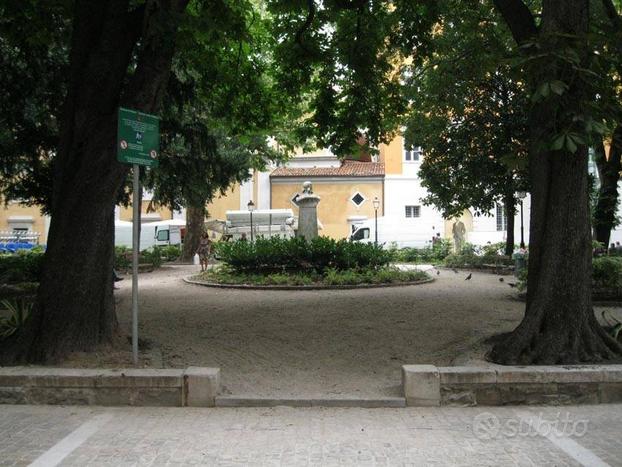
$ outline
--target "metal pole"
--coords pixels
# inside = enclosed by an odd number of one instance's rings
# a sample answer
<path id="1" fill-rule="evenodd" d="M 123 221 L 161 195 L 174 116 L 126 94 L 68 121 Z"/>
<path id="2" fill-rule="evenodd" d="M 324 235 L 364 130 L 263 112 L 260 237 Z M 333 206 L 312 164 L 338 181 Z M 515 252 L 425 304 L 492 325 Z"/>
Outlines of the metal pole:
<path id="1" fill-rule="evenodd" d="M 140 169 L 138 164 L 133 164 L 133 231 L 132 274 L 132 348 L 134 365 L 138 365 L 138 263 L 140 243 L 140 217 L 141 213 L 140 200 L 140 188 L 139 173 Z"/>
<path id="2" fill-rule="evenodd" d="M 378 218 L 377 213 L 378 215 L 378 211 L 379 210 L 375 209 L 375 245 L 379 244 L 378 243 Z"/>
<path id="3" fill-rule="evenodd" d="M 250 211 L 250 227 L 251 243 L 252 243 L 254 239 L 253 236 L 253 213 L 254 212 Z"/>
<path id="4" fill-rule="evenodd" d="M 520 203 L 521 207 L 521 237 L 520 248 L 524 249 L 525 248 L 524 237 L 523 215 L 523 201 L 522 199 Z"/>

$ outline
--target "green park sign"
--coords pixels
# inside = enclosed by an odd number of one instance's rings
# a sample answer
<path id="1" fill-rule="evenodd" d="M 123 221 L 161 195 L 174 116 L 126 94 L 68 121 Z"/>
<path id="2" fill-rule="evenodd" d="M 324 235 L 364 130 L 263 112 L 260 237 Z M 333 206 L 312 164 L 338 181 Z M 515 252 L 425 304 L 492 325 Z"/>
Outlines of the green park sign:
<path id="1" fill-rule="evenodd" d="M 157 167 L 160 148 L 159 119 L 157 116 L 123 108 L 119 108 L 118 115 L 117 150 L 117 158 L 119 162 L 131 164 L 136 164 L 151 167 Z"/>

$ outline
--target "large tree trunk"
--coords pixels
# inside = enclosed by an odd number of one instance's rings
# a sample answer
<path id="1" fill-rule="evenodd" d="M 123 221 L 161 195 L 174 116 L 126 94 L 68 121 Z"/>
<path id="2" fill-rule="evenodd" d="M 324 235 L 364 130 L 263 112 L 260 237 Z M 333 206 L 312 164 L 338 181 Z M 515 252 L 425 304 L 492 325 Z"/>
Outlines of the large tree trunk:
<path id="1" fill-rule="evenodd" d="M 610 235 L 615 223 L 616 214 L 618 203 L 618 184 L 622 167 L 621 161 L 622 157 L 622 126 L 618 126 L 613 135 L 612 142 L 609 154 L 609 158 L 606 157 L 604 145 L 601 145 L 595 149 L 595 161 L 598 169 L 600 181 L 600 185 L 594 218 L 594 225 L 595 239 L 603 244 L 606 249 L 609 245 Z"/>
<path id="2" fill-rule="evenodd" d="M 504 200 L 504 206 L 506 213 L 507 220 L 506 235 L 506 244 L 504 252 L 506 256 L 510 256 L 513 254 L 515 241 L 514 235 L 515 225 L 515 219 L 516 211 L 514 193 L 512 192 L 505 195 Z"/>
<path id="3" fill-rule="evenodd" d="M 493 347 L 490 356 L 493 361 L 504 364 L 554 364 L 599 361 L 619 356 L 622 352 L 620 345 L 607 335 L 595 318 L 592 306 L 591 289 L 592 255 L 590 218 L 588 194 L 587 147 L 583 146 L 573 153 L 564 149 L 557 151 L 546 151 L 546 142 L 551 140 L 552 125 L 557 108 L 546 100 L 535 107 L 530 116 L 530 129 L 531 145 L 529 160 L 532 202 L 531 211 L 527 301 L 525 315 L 519 326 L 504 339 Z M 539 44 L 550 51 L 559 50 L 561 43 L 552 43 L 553 39 L 561 41 L 572 35 L 587 34 L 589 17 L 588 0 L 544 0 L 543 5 L 542 34 L 544 38 Z M 534 34 L 535 28 L 518 26 L 516 21 L 525 21 L 525 11 L 517 14 L 521 1 L 495 0 L 496 4 L 504 16 L 519 43 L 527 42 Z M 580 82 L 572 81 L 565 100 L 580 111 L 580 106 L 588 98 Z M 552 65 L 539 76 L 531 77 L 534 89 L 539 82 L 567 78 L 571 73 Z M 573 44 L 585 47 L 579 54 L 586 56 L 586 46 L 578 41 Z M 526 32 L 530 37 L 520 36 Z"/>
<path id="4" fill-rule="evenodd" d="M 201 235 L 203 231 L 206 212 L 205 206 L 204 204 L 199 206 L 187 206 L 186 234 L 184 239 L 184 243 L 180 261 L 185 262 L 192 262 L 194 256 L 199 246 Z"/>
<path id="5" fill-rule="evenodd" d="M 18 361 L 41 362 L 57 360 L 70 351 L 91 349 L 94 345 L 110 340 L 116 325 L 112 285 L 114 214 L 114 202 L 118 191 L 125 179 L 127 168 L 116 161 L 116 133 L 117 107 L 121 105 L 153 113 L 157 108 L 167 81 L 174 48 L 174 25 L 170 19 L 172 13 L 182 11 L 186 4 L 183 0 L 163 2 L 148 1 L 141 7 L 128 12 L 128 0 L 110 0 L 105 2 L 76 1 L 73 25 L 68 90 L 61 122 L 61 135 L 55 167 L 50 230 L 41 283 L 35 308 L 26 328 L 3 348 L 2 361 Z M 132 76 L 128 79 L 127 71 L 141 32 L 143 39 L 137 65 Z"/>

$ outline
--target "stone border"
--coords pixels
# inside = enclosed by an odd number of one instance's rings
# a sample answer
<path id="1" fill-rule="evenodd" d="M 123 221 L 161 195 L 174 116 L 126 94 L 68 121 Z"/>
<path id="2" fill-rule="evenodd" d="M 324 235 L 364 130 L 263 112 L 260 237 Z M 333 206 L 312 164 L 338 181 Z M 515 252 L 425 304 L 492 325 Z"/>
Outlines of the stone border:
<path id="1" fill-rule="evenodd" d="M 220 370 L 216 368 L 192 367 L 185 369 L 92 369 L 29 367 L 0 367 L 0 404 L 40 404 L 63 405 L 138 406 L 170 406 L 213 407 L 220 388 Z"/>
<path id="2" fill-rule="evenodd" d="M 622 365 L 564 366 L 532 366 L 528 367 L 510 366 L 478 367 L 438 367 L 431 365 L 404 365 L 402 369 L 402 377 L 407 406 L 472 406 L 483 405 L 488 406 L 534 404 L 546 404 L 550 405 L 608 403 L 622 402 Z"/>
<path id="3" fill-rule="evenodd" d="M 410 282 L 370 284 L 346 285 L 281 285 L 264 285 L 242 284 L 224 284 L 190 279 L 192 276 L 183 277 L 183 281 L 190 284 L 213 288 L 230 289 L 261 290 L 289 290 L 293 291 L 308 290 L 342 290 L 399 287 L 419 285 L 430 283 L 436 280 L 432 277 L 423 280 Z"/>

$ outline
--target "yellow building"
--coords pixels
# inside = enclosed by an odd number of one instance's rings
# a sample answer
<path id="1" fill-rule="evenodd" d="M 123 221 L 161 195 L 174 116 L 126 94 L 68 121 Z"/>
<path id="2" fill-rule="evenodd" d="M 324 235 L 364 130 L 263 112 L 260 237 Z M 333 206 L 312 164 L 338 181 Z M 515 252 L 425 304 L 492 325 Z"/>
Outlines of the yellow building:
<path id="1" fill-rule="evenodd" d="M 49 217 L 42 214 L 40 208 L 36 206 L 28 206 L 15 202 L 10 202 L 0 210 L 0 241 L 5 241 L 12 236 L 23 238 L 35 243 L 45 244 L 47 240 L 47 235 L 49 228 Z"/>

